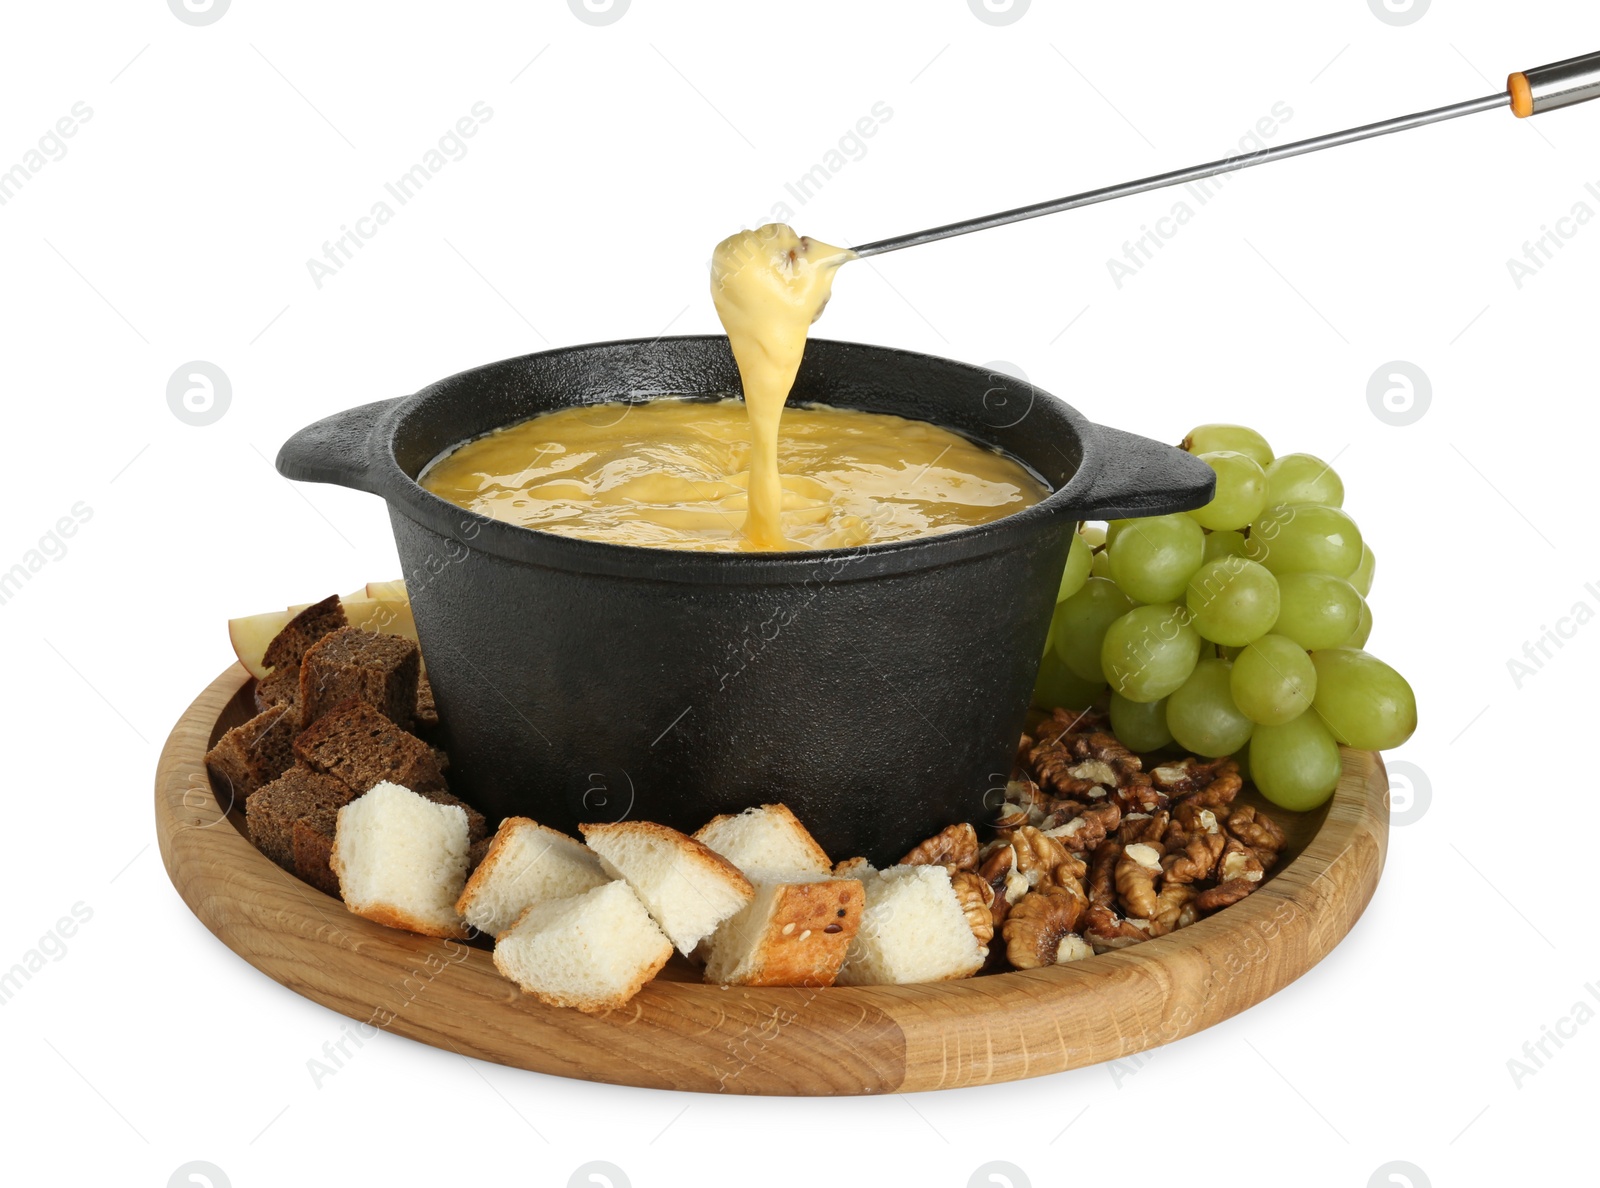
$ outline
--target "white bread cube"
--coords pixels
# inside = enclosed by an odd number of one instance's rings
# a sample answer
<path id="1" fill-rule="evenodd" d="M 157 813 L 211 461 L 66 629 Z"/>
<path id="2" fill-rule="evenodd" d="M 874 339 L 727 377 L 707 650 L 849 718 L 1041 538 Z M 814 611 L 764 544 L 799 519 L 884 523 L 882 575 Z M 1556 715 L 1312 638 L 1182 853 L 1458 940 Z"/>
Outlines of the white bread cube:
<path id="1" fill-rule="evenodd" d="M 499 935 L 492 958 L 500 973 L 549 1005 L 574 1008 L 592 1014 L 624 1006 L 657 973 L 671 956 L 672 945 L 625 882 L 617 881 L 602 884 L 572 898 L 540 901 L 527 908 L 510 928 Z"/>
<path id="2" fill-rule="evenodd" d="M 454 907 L 465 883 L 470 835 L 466 814 L 460 806 L 437 804 L 399 785 L 384 781 L 339 810 L 329 866 L 338 878 L 342 899 L 351 911 L 375 922 L 429 936 L 461 938 L 468 930 Z"/>
<path id="3" fill-rule="evenodd" d="M 929 865 L 907 866 L 901 865 L 864 877 L 865 906 L 861 924 L 837 981 L 843 985 L 898 984 L 941 981 L 967 977 L 979 971 L 987 956 L 987 948 L 976 942 L 948 873 L 943 867 Z"/>
<path id="4" fill-rule="evenodd" d="M 818 877 L 779 883 L 757 883 L 753 900 L 720 925 L 706 945 L 705 981 L 723 985 L 820 987 L 832 985 L 859 927 L 864 904 L 864 893 L 859 880 Z"/>
<path id="5" fill-rule="evenodd" d="M 717 816 L 692 836 L 730 861 L 754 882 L 780 882 L 828 875 L 832 869 L 828 857 L 792 812 L 781 803 L 749 809 L 739 814 Z"/>
<path id="6" fill-rule="evenodd" d="M 609 881 L 597 856 L 578 840 L 523 817 L 508 817 L 501 823 L 481 863 L 471 875 L 455 907 L 467 924 L 492 937 L 508 929 L 528 906 L 540 901 L 573 897 Z"/>
<path id="7" fill-rule="evenodd" d="M 649 822 L 626 821 L 612 824 L 579 826 L 588 845 L 599 856 L 608 875 L 625 880 L 669 938 L 683 953 L 687 954 L 722 921 L 747 904 L 755 892 L 750 882 L 732 863 L 702 843 L 669 827 Z"/>

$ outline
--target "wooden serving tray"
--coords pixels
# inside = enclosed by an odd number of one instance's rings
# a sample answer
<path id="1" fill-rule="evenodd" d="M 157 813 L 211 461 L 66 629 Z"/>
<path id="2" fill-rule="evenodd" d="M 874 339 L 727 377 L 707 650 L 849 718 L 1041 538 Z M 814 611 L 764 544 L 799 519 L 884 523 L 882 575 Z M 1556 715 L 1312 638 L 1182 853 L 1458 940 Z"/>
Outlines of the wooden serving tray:
<path id="1" fill-rule="evenodd" d="M 198 918 L 234 952 L 288 988 L 353 1019 L 469 1056 L 555 1075 L 651 1088 L 778 1095 L 845 1095 L 974 1086 L 1048 1074 L 1123 1057 L 1193 1034 L 1264 1000 L 1308 971 L 1350 931 L 1372 896 L 1385 861 L 1388 824 L 1387 779 L 1377 754 L 1346 750 L 1344 779 L 1327 808 L 1312 814 L 1275 813 L 1290 837 L 1282 862 L 1258 891 L 1240 903 L 1171 936 L 1069 965 L 937 984 L 813 989 L 756 989 L 705 985 L 680 957 L 625 1008 L 599 1017 L 544 1005 L 496 974 L 488 951 L 464 943 L 418 937 L 361 919 L 257 853 L 244 834 L 243 811 L 217 803 L 202 758 L 220 732 L 251 716 L 249 673 L 236 664 L 218 677 L 189 707 L 165 743 L 155 781 L 156 824 L 163 861 L 177 890 Z"/>

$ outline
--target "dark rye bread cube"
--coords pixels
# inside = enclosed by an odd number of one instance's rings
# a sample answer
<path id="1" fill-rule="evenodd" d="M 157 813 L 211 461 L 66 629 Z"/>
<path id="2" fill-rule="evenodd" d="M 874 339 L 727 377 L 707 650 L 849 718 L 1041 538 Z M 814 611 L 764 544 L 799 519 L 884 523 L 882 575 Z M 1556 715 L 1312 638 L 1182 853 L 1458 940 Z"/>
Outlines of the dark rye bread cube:
<path id="1" fill-rule="evenodd" d="M 286 707 L 298 714 L 300 690 L 301 665 L 297 662 L 292 666 L 286 665 L 276 669 L 255 684 L 254 699 L 258 712 L 278 706 Z M 417 699 L 413 729 L 421 734 L 438 727 L 439 719 L 432 689 L 425 672 L 419 673 Z"/>
<path id="2" fill-rule="evenodd" d="M 338 877 L 331 869 L 331 856 L 337 828 L 337 808 L 321 808 L 293 822 L 291 843 L 293 872 L 304 881 L 334 898 L 342 898 Z"/>
<path id="3" fill-rule="evenodd" d="M 438 726 L 439 718 L 431 684 L 424 672 L 419 675 L 414 728 L 420 732 L 427 732 Z"/>
<path id="4" fill-rule="evenodd" d="M 235 805 L 248 799 L 283 774 L 295 762 L 294 747 L 298 724 L 295 714 L 281 708 L 272 708 L 227 731 L 204 757 L 215 790 L 226 804 L 228 797 Z"/>
<path id="5" fill-rule="evenodd" d="M 257 681 L 253 699 L 259 712 L 281 706 L 293 713 L 298 721 L 301 665 L 305 652 L 326 635 L 347 625 L 347 619 L 340 597 L 333 595 L 304 609 L 292 618 L 267 646 L 262 662 L 273 668 L 267 676 Z"/>
<path id="6" fill-rule="evenodd" d="M 381 782 L 394 782 L 420 794 L 447 789 L 437 756 L 428 744 L 405 731 L 364 701 L 351 699 L 333 707 L 306 728 L 294 741 L 294 755 L 307 767 L 340 780 L 356 795 L 362 795 Z"/>
<path id="7" fill-rule="evenodd" d="M 246 821 L 250 839 L 257 849 L 285 869 L 295 873 L 294 829 L 296 822 L 316 813 L 336 810 L 356 797 L 344 782 L 297 765 L 289 769 L 278 779 L 252 796 L 246 803 Z"/>
<path id="8" fill-rule="evenodd" d="M 275 708 L 282 708 L 293 714 L 298 722 L 300 674 L 300 666 L 296 664 L 275 669 L 257 682 L 254 694 L 254 702 L 259 712 Z"/>
<path id="9" fill-rule="evenodd" d="M 268 644 L 263 657 L 264 664 L 272 668 L 298 670 L 305 654 L 313 645 L 330 633 L 347 626 L 347 618 L 339 596 L 333 595 L 306 608 L 293 617 L 278 635 Z"/>
<path id="10" fill-rule="evenodd" d="M 346 626 L 333 632 L 312 645 L 303 658 L 300 673 L 301 722 L 309 727 L 335 706 L 354 698 L 378 711 L 403 730 L 409 729 L 415 719 L 420 671 L 420 651 L 415 643 L 400 636 L 380 634 Z"/>

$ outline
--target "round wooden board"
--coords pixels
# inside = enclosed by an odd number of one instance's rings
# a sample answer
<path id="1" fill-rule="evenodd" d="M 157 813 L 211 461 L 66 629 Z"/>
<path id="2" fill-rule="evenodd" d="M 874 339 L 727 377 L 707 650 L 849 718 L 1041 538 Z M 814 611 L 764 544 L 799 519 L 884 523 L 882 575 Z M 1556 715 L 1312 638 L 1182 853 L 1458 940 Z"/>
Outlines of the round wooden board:
<path id="1" fill-rule="evenodd" d="M 155 781 L 156 824 L 162 857 L 174 885 L 195 915 L 232 950 L 282 985 L 356 1020 L 465 1055 L 549 1074 L 651 1088 L 778 1095 L 868 1094 L 973 1086 L 1038 1076 L 1119 1058 L 1199 1032 L 1267 998 L 1313 967 L 1350 931 L 1374 893 L 1385 860 L 1388 823 L 1387 779 L 1377 754 L 1346 750 L 1344 779 L 1328 807 L 1313 815 L 1278 814 L 1291 838 L 1284 859 L 1255 895 L 1170 937 L 1063 966 L 928 985 L 810 989 L 752 989 L 704 985 L 679 958 L 624 1009 L 596 1017 L 544 1005 L 498 975 L 487 951 L 461 943 L 413 936 L 354 916 L 338 901 L 304 884 L 255 850 L 243 832 L 243 813 L 217 803 L 202 758 L 219 733 L 251 715 L 248 673 L 235 664 L 192 703 L 165 743 Z"/>

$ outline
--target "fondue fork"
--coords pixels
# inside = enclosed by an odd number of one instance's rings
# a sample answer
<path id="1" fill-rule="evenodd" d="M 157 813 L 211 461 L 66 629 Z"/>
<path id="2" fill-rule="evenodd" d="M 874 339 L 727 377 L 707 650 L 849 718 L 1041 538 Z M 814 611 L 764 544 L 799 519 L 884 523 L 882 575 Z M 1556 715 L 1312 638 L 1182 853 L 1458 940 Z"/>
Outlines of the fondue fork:
<path id="1" fill-rule="evenodd" d="M 874 242 L 853 248 L 857 257 L 866 257 L 1200 180 L 1272 162 L 1508 106 L 1519 119 L 1600 97 L 1600 52 L 1510 75 L 1506 92 L 1223 159 L 1212 162 Z"/>

